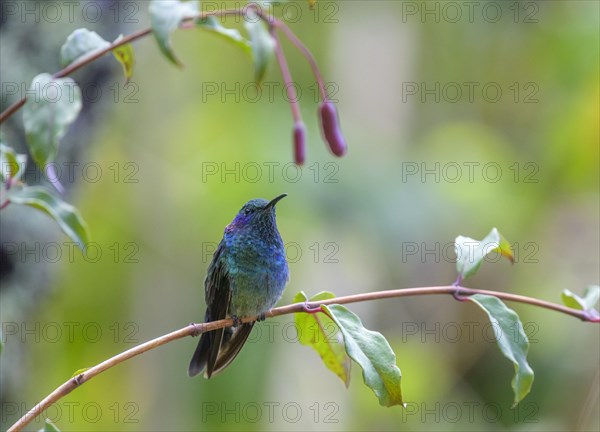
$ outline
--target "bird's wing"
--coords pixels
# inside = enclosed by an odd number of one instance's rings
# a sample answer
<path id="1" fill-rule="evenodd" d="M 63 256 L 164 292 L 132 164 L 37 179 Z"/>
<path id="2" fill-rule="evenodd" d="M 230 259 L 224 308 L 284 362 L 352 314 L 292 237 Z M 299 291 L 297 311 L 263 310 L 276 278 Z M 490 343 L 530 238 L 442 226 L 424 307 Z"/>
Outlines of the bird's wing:
<path id="1" fill-rule="evenodd" d="M 225 246 L 223 240 L 218 247 L 209 266 L 205 283 L 205 298 L 207 306 L 206 315 L 206 321 L 208 322 L 227 318 L 229 305 L 231 297 L 231 292 L 229 280 L 224 259 Z M 213 372 L 221 346 L 225 329 L 221 328 L 207 333 L 208 341 L 208 350 L 206 375 L 210 377 Z"/>

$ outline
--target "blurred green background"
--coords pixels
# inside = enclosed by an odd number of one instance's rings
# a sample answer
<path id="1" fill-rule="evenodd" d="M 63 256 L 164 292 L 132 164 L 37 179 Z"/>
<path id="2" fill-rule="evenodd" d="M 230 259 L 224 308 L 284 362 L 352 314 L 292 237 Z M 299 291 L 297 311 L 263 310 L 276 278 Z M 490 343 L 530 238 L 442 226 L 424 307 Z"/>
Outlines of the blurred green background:
<path id="1" fill-rule="evenodd" d="M 290 194 L 278 207 L 278 226 L 287 245 L 292 278 L 280 304 L 287 304 L 300 289 L 311 295 L 326 289 L 340 295 L 396 288 L 450 284 L 456 278 L 451 243 L 460 234 L 482 239 L 494 225 L 513 243 L 518 257 L 514 267 L 504 260 L 485 264 L 466 286 L 512 292 L 557 302 L 564 287 L 579 293 L 599 280 L 599 3 L 586 1 L 486 2 L 319 1 L 312 12 L 305 1 L 275 7 L 314 54 L 334 96 L 350 151 L 343 159 L 333 158 L 320 139 L 314 84 L 308 65 L 291 44 L 283 42 L 293 76 L 301 91 L 300 106 L 308 131 L 308 163 L 300 170 L 292 166 L 291 117 L 276 64 L 271 65 L 260 97 L 255 92 L 250 59 L 238 48 L 214 35 L 199 30 L 176 32 L 172 43 L 186 68 L 178 69 L 164 59 L 151 37 L 135 43 L 137 62 L 131 85 L 124 88 L 119 65 L 107 56 L 95 63 L 109 65 L 111 77 L 101 88 L 101 111 L 83 135 L 85 150 L 76 173 L 71 197 L 88 223 L 100 254 L 84 257 L 61 246 L 62 257 L 54 264 L 41 252 L 52 285 L 23 316 L 14 305 L 28 288 L 14 279 L 3 280 L 2 321 L 18 327 L 3 328 L 2 378 L 21 377 L 3 396 L 3 429 L 80 368 L 92 366 L 117 353 L 204 317 L 203 280 L 211 254 L 224 229 L 244 202 L 252 198 Z M 536 374 L 533 389 L 517 409 L 510 409 L 512 368 L 491 339 L 484 315 L 477 307 L 434 295 L 351 305 L 366 327 L 384 333 L 396 353 L 408 409 L 380 407 L 355 366 L 349 390 L 323 366 L 315 352 L 296 343 L 291 315 L 261 323 L 232 367 L 212 380 L 188 379 L 186 369 L 197 340 L 183 339 L 124 363 L 81 387 L 45 413 L 64 431 L 310 430 L 600 430 L 600 327 L 545 310 L 512 303 L 532 340 L 528 359 Z M 108 39 L 118 36 L 102 29 L 115 19 L 115 8 L 93 25 L 81 18 L 42 25 L 58 42 L 47 55 L 58 56 L 60 44 L 76 27 L 89 26 Z M 127 23 L 127 33 L 148 26 L 147 2 L 121 2 L 119 22 L 133 10 L 138 22 Z M 13 28 L 34 29 L 36 22 L 7 15 Z M 205 2 L 205 7 L 236 6 L 235 2 Z M 51 241 L 60 245 L 69 240 L 57 233 Z M 21 224 L 36 224 L 35 216 L 26 216 Z M 3 72 L 11 68 L 4 50 Z M 8 206 L 2 217 L 17 211 Z M 230 19 L 225 25 L 243 28 Z M 38 430 L 38 420 L 27 430 Z"/>

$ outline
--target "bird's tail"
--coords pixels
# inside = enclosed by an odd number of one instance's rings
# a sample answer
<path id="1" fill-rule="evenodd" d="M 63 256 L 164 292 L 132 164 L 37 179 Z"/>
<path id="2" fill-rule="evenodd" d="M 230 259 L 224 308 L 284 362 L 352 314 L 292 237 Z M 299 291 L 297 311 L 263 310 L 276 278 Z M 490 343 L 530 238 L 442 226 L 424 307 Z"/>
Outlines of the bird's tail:
<path id="1" fill-rule="evenodd" d="M 228 340 L 223 342 L 220 352 L 211 374 L 215 374 L 220 372 L 226 368 L 235 358 L 239 353 L 246 341 L 253 328 L 254 322 L 248 322 L 250 323 L 245 323 L 235 330 L 233 334 Z M 207 378 L 210 378 L 210 376 L 207 369 Z"/>
<path id="2" fill-rule="evenodd" d="M 188 375 L 192 377 L 200 373 L 206 368 L 205 377 L 209 378 L 213 375 L 220 372 L 224 369 L 235 359 L 248 337 L 253 327 L 254 322 L 243 324 L 234 331 L 232 327 L 216 330 L 202 334 L 198 344 L 188 367 Z"/>
<path id="3" fill-rule="evenodd" d="M 207 364 L 209 350 L 210 344 L 208 333 L 203 333 L 193 355 L 188 368 L 188 375 L 191 377 L 195 376 L 204 370 Z"/>

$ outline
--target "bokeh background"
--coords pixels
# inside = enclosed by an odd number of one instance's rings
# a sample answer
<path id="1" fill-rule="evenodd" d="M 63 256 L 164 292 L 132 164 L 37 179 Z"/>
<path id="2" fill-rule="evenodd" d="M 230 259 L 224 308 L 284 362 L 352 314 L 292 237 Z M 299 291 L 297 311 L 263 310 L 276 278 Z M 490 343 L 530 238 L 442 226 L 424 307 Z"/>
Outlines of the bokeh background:
<path id="1" fill-rule="evenodd" d="M 132 82 L 126 87 L 118 64 L 107 56 L 74 75 L 84 91 L 84 112 L 63 141 L 60 159 L 69 200 L 77 206 L 89 225 L 97 248 L 84 258 L 43 214 L 10 206 L 2 211 L 2 314 L 4 347 L 0 356 L 3 429 L 76 371 L 204 316 L 203 281 L 208 263 L 224 228 L 247 199 L 290 194 L 278 207 L 278 225 L 288 249 L 292 277 L 281 304 L 290 302 L 295 293 L 328 290 L 341 295 L 397 288 L 449 284 L 456 278 L 452 240 L 459 234 L 481 239 L 495 226 L 515 245 L 517 264 L 491 259 L 466 286 L 518 293 L 557 302 L 565 287 L 577 293 L 599 280 L 599 3 L 587 1 L 428 2 L 410 1 L 318 1 L 313 11 L 305 1 L 274 6 L 315 55 L 338 107 L 349 150 L 340 160 L 330 154 L 320 138 L 313 76 L 305 61 L 289 42 L 284 43 L 308 132 L 308 163 L 300 170 L 292 164 L 291 117 L 276 64 L 270 66 L 260 96 L 252 82 L 252 62 L 237 46 L 201 30 L 175 32 L 172 42 L 185 67 L 179 70 L 163 58 L 151 37 L 134 43 L 137 62 Z M 483 313 L 474 306 L 436 295 L 350 305 L 366 327 L 384 333 L 396 353 L 408 408 L 382 408 L 362 380 L 360 369 L 354 366 L 349 389 L 323 365 L 315 352 L 297 343 L 290 315 L 259 324 L 249 342 L 230 369 L 210 381 L 188 378 L 185 369 L 198 340 L 184 339 L 156 349 L 104 373 L 66 397 L 46 413 L 63 431 L 310 430 L 600 430 L 599 327 L 550 311 L 512 303 L 531 339 L 529 361 L 536 374 L 532 391 L 516 409 L 511 409 L 512 366 L 498 351 Z M 29 83 L 38 72 L 58 70 L 59 46 L 74 29 L 87 26 L 108 39 L 148 26 L 147 2 L 95 2 L 101 17 L 85 2 L 55 2 L 63 13 L 59 21 L 39 2 L 3 2 L 0 50 L 4 108 L 22 94 L 7 94 L 5 82 Z M 2 129 L 11 145 L 23 148 L 19 112 Z M 204 2 L 204 8 L 236 6 L 233 2 Z M 75 163 L 72 178 L 67 175 L 68 162 Z M 242 29 L 241 23 L 228 20 L 225 25 Z M 38 8 L 39 17 L 22 13 Z M 40 429 L 39 419 L 28 430 Z"/>

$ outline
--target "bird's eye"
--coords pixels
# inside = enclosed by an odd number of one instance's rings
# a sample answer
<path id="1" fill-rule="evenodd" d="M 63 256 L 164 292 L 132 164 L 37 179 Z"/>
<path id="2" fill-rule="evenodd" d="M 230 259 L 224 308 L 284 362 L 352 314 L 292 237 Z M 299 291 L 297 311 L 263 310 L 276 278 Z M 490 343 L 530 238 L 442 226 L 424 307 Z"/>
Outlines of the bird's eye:
<path id="1" fill-rule="evenodd" d="M 247 215 L 251 213 L 252 213 L 252 209 L 249 207 L 245 209 L 244 210 L 244 214 Z"/>

